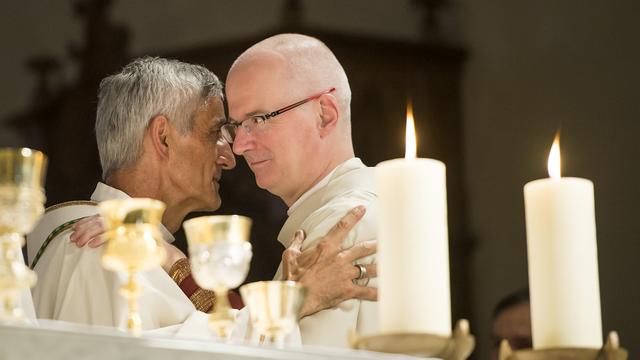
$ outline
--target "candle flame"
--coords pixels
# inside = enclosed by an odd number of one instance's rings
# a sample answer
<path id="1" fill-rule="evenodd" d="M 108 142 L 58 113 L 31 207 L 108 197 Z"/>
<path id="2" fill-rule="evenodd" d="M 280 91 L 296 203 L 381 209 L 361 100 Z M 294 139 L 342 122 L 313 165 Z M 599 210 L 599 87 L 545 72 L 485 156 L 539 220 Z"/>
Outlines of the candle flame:
<path id="1" fill-rule="evenodd" d="M 406 122 L 405 147 L 405 159 L 415 159 L 417 150 L 416 149 L 416 142 L 415 125 L 414 121 L 412 104 L 410 100 L 407 105 Z"/>
<path id="2" fill-rule="evenodd" d="M 557 132 L 549 154 L 548 161 L 548 172 L 550 177 L 556 179 L 561 178 L 561 166 L 560 143 L 560 134 Z"/>

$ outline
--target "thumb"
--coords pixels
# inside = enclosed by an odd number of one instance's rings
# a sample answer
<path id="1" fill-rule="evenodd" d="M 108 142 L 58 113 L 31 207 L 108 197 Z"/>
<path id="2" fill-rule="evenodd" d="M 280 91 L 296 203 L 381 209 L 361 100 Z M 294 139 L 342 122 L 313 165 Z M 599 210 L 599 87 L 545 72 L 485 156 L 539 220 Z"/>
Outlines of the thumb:
<path id="1" fill-rule="evenodd" d="M 289 248 L 290 249 L 294 251 L 300 252 L 301 250 L 302 245 L 306 237 L 304 230 L 300 229 L 295 232 L 295 233 L 293 237 L 293 240 Z"/>

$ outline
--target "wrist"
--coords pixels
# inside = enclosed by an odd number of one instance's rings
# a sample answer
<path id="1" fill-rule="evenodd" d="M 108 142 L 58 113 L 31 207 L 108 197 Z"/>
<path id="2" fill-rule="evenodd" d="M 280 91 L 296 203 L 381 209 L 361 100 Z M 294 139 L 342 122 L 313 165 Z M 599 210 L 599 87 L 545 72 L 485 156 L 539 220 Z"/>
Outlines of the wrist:
<path id="1" fill-rule="evenodd" d="M 300 318 L 303 318 L 312 314 L 311 307 L 307 301 L 306 300 L 300 312 Z"/>
<path id="2" fill-rule="evenodd" d="M 321 310 L 318 303 L 317 298 L 315 298 L 308 293 L 304 303 L 300 312 L 300 318 L 301 318 L 312 315 Z"/>
<path id="3" fill-rule="evenodd" d="M 171 273 L 171 270 L 174 265 L 181 261 L 185 261 L 188 265 L 188 260 L 185 254 L 176 247 L 170 244 L 165 242 L 163 245 L 165 252 L 165 258 L 161 266 L 167 273 Z"/>

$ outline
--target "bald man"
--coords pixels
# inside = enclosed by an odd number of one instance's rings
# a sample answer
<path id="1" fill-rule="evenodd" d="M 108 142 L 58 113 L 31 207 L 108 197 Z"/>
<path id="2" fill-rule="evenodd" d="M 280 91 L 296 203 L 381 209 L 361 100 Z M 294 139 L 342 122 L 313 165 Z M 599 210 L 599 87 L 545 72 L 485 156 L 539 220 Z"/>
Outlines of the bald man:
<path id="1" fill-rule="evenodd" d="M 254 174 L 258 186 L 280 197 L 288 206 L 288 218 L 277 239 L 286 247 L 291 247 L 294 231 L 303 228 L 309 241 L 303 243 L 302 250 L 316 246 L 317 240 L 354 206 L 364 205 L 367 211 L 360 223 L 351 231 L 342 245 L 348 247 L 358 244 L 372 247 L 376 236 L 376 213 L 373 169 L 365 166 L 354 154 L 351 136 L 350 106 L 351 92 L 348 79 L 342 66 L 328 47 L 316 38 L 298 34 L 280 34 L 264 40 L 252 46 L 239 56 L 228 73 L 226 89 L 229 109 L 229 122 L 222 127 L 223 137 L 232 144 L 234 153 L 243 156 Z M 352 275 L 356 284 L 351 291 L 354 298 L 337 304 L 333 307 L 303 318 L 300 323 L 303 344 L 347 347 L 347 332 L 354 330 L 363 335 L 377 330 L 376 308 L 375 289 L 366 287 L 369 276 L 375 276 L 374 257 L 360 259 L 361 264 L 354 264 Z M 295 275 L 284 271 L 281 263 L 275 279 L 286 278 L 296 280 Z M 368 286 L 376 286 L 373 278 Z"/>

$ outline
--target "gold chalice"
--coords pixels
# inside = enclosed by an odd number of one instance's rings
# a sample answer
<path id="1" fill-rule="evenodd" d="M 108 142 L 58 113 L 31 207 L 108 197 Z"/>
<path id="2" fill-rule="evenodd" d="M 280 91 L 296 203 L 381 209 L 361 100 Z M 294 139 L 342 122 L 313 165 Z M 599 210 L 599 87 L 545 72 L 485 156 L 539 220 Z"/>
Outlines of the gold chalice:
<path id="1" fill-rule="evenodd" d="M 306 296 L 307 289 L 299 283 L 292 281 L 264 281 L 247 284 L 241 287 L 240 290 L 244 303 L 249 307 L 250 315 L 253 327 L 272 344 L 277 344 L 294 329 L 299 319 L 301 310 Z"/>
<path id="2" fill-rule="evenodd" d="M 136 273 L 160 265 L 166 256 L 165 251 L 160 242 L 164 241 L 159 228 L 165 207 L 161 201 L 143 198 L 130 198 L 132 199 L 111 200 L 100 203 L 99 207 L 105 223 L 105 235 L 107 242 L 102 258 L 103 265 L 108 269 L 128 273 L 128 281 L 121 289 L 121 293 L 128 301 L 128 307 L 127 330 L 134 335 L 139 335 L 141 328 L 141 320 L 138 310 L 138 304 L 137 300 L 141 291 L 136 280 Z"/>
<path id="3" fill-rule="evenodd" d="M 251 218 L 235 215 L 229 216 L 207 216 L 195 218 L 184 222 L 184 227 L 187 238 L 190 258 L 191 270 L 195 280 L 202 288 L 214 291 L 215 295 L 215 304 L 209 320 L 212 328 L 221 339 L 228 340 L 232 328 L 235 321 L 235 314 L 229 303 L 228 296 L 228 291 L 240 285 L 246 277 L 248 272 L 252 255 L 251 245 L 248 241 L 250 236 Z"/>
<path id="4" fill-rule="evenodd" d="M 0 150 L 0 299 L 2 303 L 0 311 L 0 323 L 19 323 L 24 321 L 24 313 L 19 304 L 19 299 L 23 291 L 36 284 L 36 274 L 26 266 L 22 258 L 21 249 L 24 243 L 24 234 L 30 232 L 44 211 L 45 197 L 43 187 L 47 161 L 46 156 L 41 152 L 25 148 L 5 148 Z"/>

